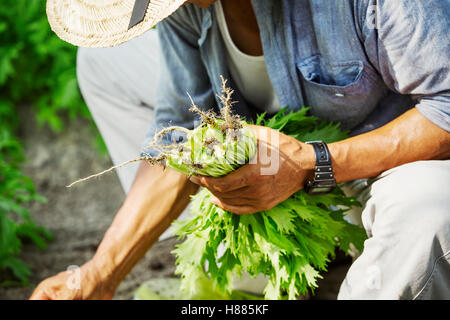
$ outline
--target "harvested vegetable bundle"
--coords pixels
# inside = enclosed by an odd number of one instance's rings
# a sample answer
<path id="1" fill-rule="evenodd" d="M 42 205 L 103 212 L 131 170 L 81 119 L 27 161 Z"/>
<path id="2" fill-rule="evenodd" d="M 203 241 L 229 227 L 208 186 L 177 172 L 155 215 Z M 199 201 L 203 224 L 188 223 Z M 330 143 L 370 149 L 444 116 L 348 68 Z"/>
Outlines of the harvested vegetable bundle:
<path id="1" fill-rule="evenodd" d="M 339 188 L 327 195 L 311 196 L 302 191 L 297 192 L 284 202 L 269 210 L 250 215 L 234 215 L 209 202 L 212 196 L 209 190 L 203 189 L 192 198 L 191 218 L 177 223 L 175 233 L 185 240 L 173 251 L 177 257 L 177 273 L 182 277 L 182 289 L 189 297 L 198 295 L 198 283 L 204 282 L 206 277 L 210 278 L 215 288 L 224 293 L 231 294 L 233 278 L 247 271 L 252 277 L 262 273 L 270 278 L 264 292 L 267 299 L 279 299 L 286 292 L 289 299 L 294 299 L 299 295 L 317 287 L 316 280 L 321 277 L 319 272 L 326 270 L 327 264 L 334 255 L 335 247 L 339 246 L 344 252 L 349 253 L 351 243 L 361 252 L 365 235 L 364 230 L 344 220 L 344 212 L 351 207 L 359 204 L 352 198 L 347 198 Z M 196 146 L 196 153 L 189 157 L 203 164 L 199 170 L 193 169 L 184 163 L 173 165 L 174 160 L 168 161 L 168 166 L 185 173 L 212 176 L 222 176 L 235 170 L 241 165 L 231 162 L 228 167 L 222 164 L 223 159 L 211 150 L 200 137 L 208 138 L 212 136 L 219 141 L 218 147 L 222 153 L 229 149 L 239 151 L 235 159 L 248 161 L 254 153 L 254 135 L 249 131 L 239 131 L 240 139 L 234 140 L 220 130 L 221 120 L 214 124 L 203 123 L 188 139 L 184 146 Z M 271 127 L 303 141 L 316 140 L 331 142 L 345 138 L 346 134 L 339 130 L 338 125 L 327 124 L 307 115 L 307 108 L 286 115 L 284 110 L 268 120 L 264 120 L 264 114 L 259 117 L 256 124 Z M 224 253 L 219 255 L 218 247 L 223 246 Z"/>
<path id="2" fill-rule="evenodd" d="M 212 281 L 215 288 L 224 293 L 231 294 L 233 278 L 247 271 L 252 277 L 262 273 L 270 278 L 265 290 L 265 298 L 278 300 L 285 291 L 290 299 L 317 287 L 316 281 L 334 254 L 337 245 L 345 252 L 349 251 L 351 242 L 361 252 L 365 235 L 364 231 L 344 220 L 344 211 L 358 204 L 354 199 L 346 197 L 338 188 L 331 194 L 316 196 L 310 196 L 303 191 L 299 191 L 286 200 L 270 210 L 250 215 L 235 215 L 220 208 L 210 202 L 212 195 L 209 190 L 203 189 L 192 198 L 191 218 L 181 222 L 176 222 L 176 234 L 185 240 L 173 251 L 177 257 L 177 273 L 182 277 L 182 288 L 188 296 L 198 296 L 199 284 L 209 277 Z M 245 164 L 255 155 L 257 143 L 253 130 L 230 113 L 232 91 L 228 89 L 223 80 L 222 111 L 222 120 L 210 113 L 206 114 L 200 111 L 193 102 L 191 109 L 201 114 L 202 124 L 187 135 L 187 141 L 178 147 L 177 151 L 167 154 L 167 166 L 171 168 L 190 175 L 203 175 L 217 177 L 225 175 Z M 258 118 L 256 124 L 270 127 L 303 141 L 316 140 L 331 142 L 343 139 L 347 136 L 335 125 L 318 122 L 317 118 L 306 115 L 308 109 L 304 108 L 298 112 L 285 114 L 284 110 L 268 120 L 264 120 L 265 113 Z M 219 255 L 219 246 L 223 247 L 224 253 Z"/>
<path id="3" fill-rule="evenodd" d="M 212 195 L 208 189 L 202 189 L 192 198 L 191 219 L 175 222 L 175 233 L 185 241 L 173 250 L 177 257 L 177 274 L 181 275 L 182 281 L 181 288 L 187 296 L 198 296 L 202 282 L 211 281 L 214 289 L 225 294 L 231 294 L 233 278 L 246 272 L 253 276 L 263 274 L 270 278 L 264 292 L 267 299 L 278 299 L 286 293 L 289 299 L 294 299 L 299 295 L 317 287 L 316 282 L 332 257 L 337 245 L 347 254 L 351 243 L 361 252 L 365 235 L 364 230 L 343 220 L 345 211 L 359 203 L 347 196 L 337 187 L 331 194 L 311 196 L 301 190 L 272 209 L 250 215 L 235 215 L 220 208 L 210 202 Z M 211 112 L 201 111 L 193 102 L 190 110 L 201 115 L 202 123 L 193 130 L 177 127 L 169 127 L 156 134 L 150 147 L 159 151 L 158 157 L 147 156 L 127 162 L 122 165 L 135 161 L 145 160 L 152 164 L 159 163 L 188 175 L 223 176 L 248 163 L 258 150 L 254 130 L 237 116 L 231 114 L 231 96 L 233 91 L 226 87 L 226 82 L 223 78 L 221 118 Z M 285 109 L 266 121 L 264 113 L 258 117 L 256 124 L 270 127 L 302 141 L 322 140 L 328 143 L 346 138 L 346 134 L 339 130 L 338 125 L 319 122 L 316 117 L 307 116 L 307 107 L 297 112 L 285 113 Z M 186 132 L 185 142 L 163 145 L 158 139 L 173 131 Z M 223 254 L 218 251 L 219 246 L 223 248 Z M 112 169 L 90 177 L 97 176 Z"/>

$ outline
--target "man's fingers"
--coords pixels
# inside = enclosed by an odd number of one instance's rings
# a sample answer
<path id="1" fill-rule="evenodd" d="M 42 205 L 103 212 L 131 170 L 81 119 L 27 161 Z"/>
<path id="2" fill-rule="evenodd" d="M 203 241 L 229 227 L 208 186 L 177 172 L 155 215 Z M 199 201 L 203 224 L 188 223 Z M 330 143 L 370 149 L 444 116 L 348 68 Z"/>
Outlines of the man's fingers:
<path id="1" fill-rule="evenodd" d="M 203 184 L 203 182 L 201 178 L 204 176 L 191 176 L 190 175 L 189 180 L 192 182 L 198 185 L 206 187 Z"/>
<path id="2" fill-rule="evenodd" d="M 249 181 L 248 180 L 249 172 L 248 164 L 235 171 L 223 177 L 213 178 L 215 177 L 197 176 L 193 176 L 189 179 L 193 182 L 207 188 L 212 191 L 215 191 L 223 193 L 232 191 L 248 186 Z"/>
<path id="3" fill-rule="evenodd" d="M 211 200 L 212 203 L 222 208 L 223 209 L 235 214 L 250 214 L 258 212 L 259 211 L 252 206 L 250 205 L 245 205 L 241 206 L 237 205 L 233 205 L 225 203 L 214 197 Z"/>
<path id="4" fill-rule="evenodd" d="M 30 300 L 51 300 L 45 292 L 45 291 L 38 289 L 36 290 L 35 290 L 29 299 Z"/>
<path id="5" fill-rule="evenodd" d="M 246 200 L 250 200 L 254 198 L 251 187 L 245 186 L 247 187 L 239 188 L 239 189 L 227 192 L 223 192 L 211 191 L 214 195 L 215 196 L 220 199 L 235 199 L 237 198 Z"/>
<path id="6" fill-rule="evenodd" d="M 242 188 L 247 186 L 247 178 L 244 170 L 240 170 L 244 167 L 241 168 L 231 173 L 226 176 L 218 178 L 206 177 L 206 181 L 209 185 L 208 189 L 223 193 L 228 192 Z"/>
<path id="7" fill-rule="evenodd" d="M 242 197 L 226 198 L 214 195 L 213 199 L 211 200 L 215 199 L 219 200 L 221 203 L 230 205 L 239 206 L 252 206 L 258 203 L 254 199 Z"/>

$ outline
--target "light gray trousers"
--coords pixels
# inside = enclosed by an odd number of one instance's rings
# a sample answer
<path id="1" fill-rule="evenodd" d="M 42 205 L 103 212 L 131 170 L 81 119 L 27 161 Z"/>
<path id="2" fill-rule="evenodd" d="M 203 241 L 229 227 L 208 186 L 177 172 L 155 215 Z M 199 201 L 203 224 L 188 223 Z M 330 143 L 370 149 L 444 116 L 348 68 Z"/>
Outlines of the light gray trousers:
<path id="1" fill-rule="evenodd" d="M 362 223 L 369 237 L 365 243 L 363 252 L 352 265 L 340 289 L 338 299 L 450 299 L 450 160 L 440 161 L 423 161 L 407 164 L 387 171 L 373 179 L 360 180 L 344 185 L 345 191 L 358 197 L 365 206 L 358 212 L 351 213 L 352 220 Z M 82 93 L 107 146 L 115 165 L 138 156 L 149 123 L 152 119 L 159 71 L 159 46 L 156 30 L 151 30 L 140 37 L 115 48 L 80 49 L 78 53 L 78 78 Z M 128 192 L 136 174 L 137 164 L 118 169 L 118 175 L 124 190 Z M 245 286 L 262 287 L 257 284 L 247 281 Z M 161 237 L 170 235 L 170 230 Z"/>

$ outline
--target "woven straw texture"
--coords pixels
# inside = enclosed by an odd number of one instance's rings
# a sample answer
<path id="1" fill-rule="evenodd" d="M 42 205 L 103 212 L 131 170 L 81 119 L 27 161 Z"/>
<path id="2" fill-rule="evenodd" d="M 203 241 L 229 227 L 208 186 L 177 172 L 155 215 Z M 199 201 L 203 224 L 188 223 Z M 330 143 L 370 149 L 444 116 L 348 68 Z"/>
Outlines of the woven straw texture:
<path id="1" fill-rule="evenodd" d="M 140 23 L 128 30 L 135 0 L 48 0 L 46 9 L 49 22 L 52 29 L 61 39 L 77 46 L 86 47 L 108 47 L 118 45 L 140 35 L 154 26 L 159 22 L 171 14 L 185 2 L 185 0 L 151 0 L 146 13 L 144 20 Z"/>

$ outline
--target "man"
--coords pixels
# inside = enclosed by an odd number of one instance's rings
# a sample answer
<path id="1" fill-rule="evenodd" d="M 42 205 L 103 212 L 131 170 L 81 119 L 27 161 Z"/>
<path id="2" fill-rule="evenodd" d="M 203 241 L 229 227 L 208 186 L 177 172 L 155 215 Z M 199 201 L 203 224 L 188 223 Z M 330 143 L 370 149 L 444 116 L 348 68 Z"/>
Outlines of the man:
<path id="1" fill-rule="evenodd" d="M 142 125 L 151 124 L 147 138 L 151 139 L 156 129 L 172 124 L 193 128 L 195 118 L 186 108 L 189 103 L 186 92 L 190 93 L 197 105 L 207 108 L 219 105 L 215 94 L 221 93 L 219 75 L 223 75 L 235 90 L 235 112 L 249 118 L 263 111 L 274 112 L 287 105 L 291 111 L 308 104 L 312 114 L 326 120 L 338 121 L 353 134 L 351 138 L 328 145 L 335 181 L 340 182 L 358 181 L 350 184 L 364 202 L 362 221 L 369 237 L 362 254 L 352 265 L 341 287 L 339 299 L 407 299 L 450 298 L 450 133 L 450 50 L 449 27 L 450 3 L 446 1 L 305 0 L 301 1 L 250 0 L 198 0 L 183 6 L 157 25 L 162 60 L 159 80 L 154 80 L 156 71 L 150 44 L 151 33 L 115 49 L 90 49 L 79 53 L 79 75 L 81 88 L 115 162 L 130 159 L 137 151 Z M 315 148 L 265 128 L 258 128 L 259 143 L 272 133 L 280 143 L 271 147 L 282 153 L 278 172 L 272 175 L 261 175 L 261 164 L 246 165 L 224 178 L 188 177 L 173 171 L 141 163 L 126 199 L 93 258 L 80 268 L 83 280 L 80 290 L 69 290 L 65 283 L 69 274 L 64 272 L 42 282 L 31 297 L 37 299 L 74 299 L 111 298 L 120 282 L 175 218 L 182 212 L 199 185 L 208 187 L 215 195 L 214 203 L 236 214 L 249 214 L 273 207 L 304 186 L 315 165 Z M 108 11 L 111 6 L 105 5 L 97 12 L 110 15 L 96 20 L 93 7 L 83 16 L 83 4 L 77 4 L 67 19 L 65 1 L 48 1 L 49 20 L 54 30 L 64 39 L 78 45 L 91 46 L 115 45 L 142 33 L 178 7 L 182 1 L 164 1 L 164 12 L 156 10 L 151 0 L 149 10 L 140 9 L 141 1 L 137 1 L 134 12 L 120 12 L 121 4 Z M 119 173 L 126 190 L 133 173 Z M 151 97 L 157 81 L 156 98 Z M 104 25 L 96 28 L 95 24 L 105 20 Z M 155 109 L 153 122 L 151 108 Z"/>

